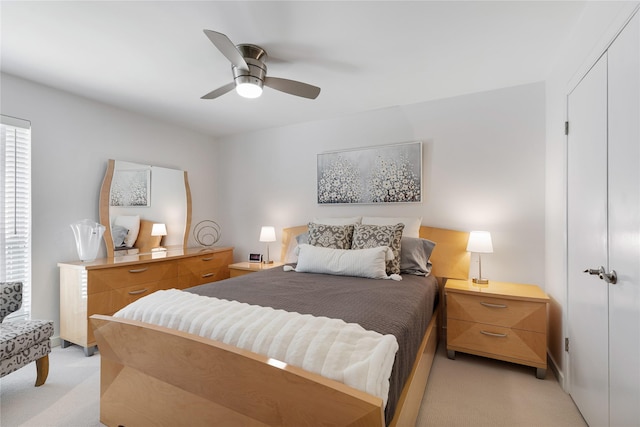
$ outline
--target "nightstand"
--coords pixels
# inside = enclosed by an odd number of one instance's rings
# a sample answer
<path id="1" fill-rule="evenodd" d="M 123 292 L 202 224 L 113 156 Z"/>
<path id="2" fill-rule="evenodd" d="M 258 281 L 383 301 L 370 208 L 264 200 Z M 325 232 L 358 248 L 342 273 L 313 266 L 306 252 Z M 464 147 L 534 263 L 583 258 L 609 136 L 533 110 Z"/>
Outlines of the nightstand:
<path id="1" fill-rule="evenodd" d="M 456 351 L 482 356 L 535 367 L 537 378 L 543 379 L 546 375 L 547 361 L 546 353 L 547 345 L 547 305 L 549 298 L 538 286 L 492 281 L 485 285 L 479 285 L 470 281 L 456 280 L 447 280 L 445 287 L 445 295 L 447 330 L 447 356 L 453 360 Z"/>
<path id="2" fill-rule="evenodd" d="M 228 266 L 230 274 L 230 277 L 235 277 L 259 271 L 283 266 L 285 264 L 281 262 L 274 262 L 270 264 L 266 264 L 257 262 L 241 262 L 232 264 Z"/>

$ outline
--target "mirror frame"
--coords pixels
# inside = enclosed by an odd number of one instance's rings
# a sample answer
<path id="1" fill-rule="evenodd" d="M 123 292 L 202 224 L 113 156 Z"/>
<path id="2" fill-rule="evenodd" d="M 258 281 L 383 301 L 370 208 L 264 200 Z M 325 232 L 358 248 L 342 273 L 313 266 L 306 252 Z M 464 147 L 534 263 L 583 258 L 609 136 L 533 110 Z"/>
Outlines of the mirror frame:
<path id="1" fill-rule="evenodd" d="M 115 170 L 115 165 L 116 161 L 113 159 L 109 159 L 103 181 L 101 186 L 99 202 L 99 213 L 100 223 L 105 226 L 105 230 L 103 237 L 106 247 L 107 257 L 110 258 L 114 257 L 114 248 L 111 228 L 109 208 L 111 187 Z M 188 180 L 187 171 L 183 171 L 184 175 L 184 181 L 186 197 L 186 218 L 184 238 L 182 247 L 186 249 L 190 231 L 192 215 L 192 199 Z"/>

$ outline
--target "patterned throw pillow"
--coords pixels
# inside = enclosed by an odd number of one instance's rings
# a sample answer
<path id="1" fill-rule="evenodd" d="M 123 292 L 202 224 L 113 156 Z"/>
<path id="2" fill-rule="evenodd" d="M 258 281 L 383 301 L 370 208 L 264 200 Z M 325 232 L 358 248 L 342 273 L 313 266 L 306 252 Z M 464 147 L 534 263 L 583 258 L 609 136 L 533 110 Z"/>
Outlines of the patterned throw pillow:
<path id="1" fill-rule="evenodd" d="M 379 226 L 381 225 L 369 225 L 355 224 L 354 227 L 353 239 L 351 249 L 362 249 L 380 246 L 387 246 L 391 248 L 394 255 L 394 259 L 386 262 L 387 274 L 400 274 L 400 254 L 402 234 L 405 224 L 399 223 L 395 225 Z"/>
<path id="2" fill-rule="evenodd" d="M 22 289 L 23 285 L 22 282 L 2 282 L 0 285 L 0 323 L 7 316 L 21 308 L 22 304 Z"/>
<path id="3" fill-rule="evenodd" d="M 314 246 L 338 249 L 350 249 L 354 230 L 354 225 L 326 225 L 324 224 L 308 223 L 309 235 L 309 244 Z"/>

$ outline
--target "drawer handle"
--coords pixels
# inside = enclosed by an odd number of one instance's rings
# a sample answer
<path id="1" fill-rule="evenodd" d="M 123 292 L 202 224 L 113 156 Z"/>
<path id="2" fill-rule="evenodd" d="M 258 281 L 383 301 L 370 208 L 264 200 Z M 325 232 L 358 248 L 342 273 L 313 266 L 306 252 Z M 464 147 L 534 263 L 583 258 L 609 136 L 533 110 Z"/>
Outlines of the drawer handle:
<path id="1" fill-rule="evenodd" d="M 507 308 L 507 305 L 501 304 L 495 304 L 483 302 L 480 302 L 481 305 L 492 308 Z"/>
<path id="2" fill-rule="evenodd" d="M 480 330 L 480 333 L 486 335 L 494 337 L 498 337 L 502 338 L 507 337 L 507 334 L 497 333 L 490 332 L 482 330 Z"/>
<path id="3" fill-rule="evenodd" d="M 210 261 L 214 259 L 213 257 L 210 257 L 206 258 L 202 258 L 202 261 Z"/>
<path id="4" fill-rule="evenodd" d="M 203 278 L 207 278 L 215 276 L 215 273 L 205 273 L 207 274 L 203 274 L 201 277 Z"/>
<path id="5" fill-rule="evenodd" d="M 140 273 L 148 270 L 147 266 L 146 268 L 134 269 L 129 270 L 130 273 Z"/>
<path id="6" fill-rule="evenodd" d="M 145 289 L 134 291 L 129 291 L 128 294 L 131 295 L 138 295 L 144 293 L 148 291 L 149 290 L 145 288 Z"/>

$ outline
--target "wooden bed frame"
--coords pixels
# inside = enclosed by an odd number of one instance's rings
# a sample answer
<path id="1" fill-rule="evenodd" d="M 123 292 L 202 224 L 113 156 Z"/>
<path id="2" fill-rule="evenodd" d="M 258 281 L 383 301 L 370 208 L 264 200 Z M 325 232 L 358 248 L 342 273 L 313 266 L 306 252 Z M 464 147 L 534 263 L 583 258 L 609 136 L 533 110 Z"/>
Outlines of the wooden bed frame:
<path id="1" fill-rule="evenodd" d="M 385 427 L 384 412 L 381 399 L 338 382 L 287 364 L 213 340 L 158 326 L 95 314 L 91 318 L 101 357 L 101 386 L 100 421 L 109 426 L 167 425 L 212 426 L 304 426 L 319 425 Z M 410 426 L 415 424 L 438 341 L 438 318 L 440 310 L 436 310 L 429 324 L 410 375 L 400 397 L 391 426 Z M 438 279 L 441 291 L 446 278 L 468 279 L 469 255 L 465 250 L 469 233 L 422 226 L 419 235 L 437 243 L 432 255 L 433 273 Z M 306 230 L 306 226 L 283 229 L 282 248 L 284 254 L 291 239 Z"/>

